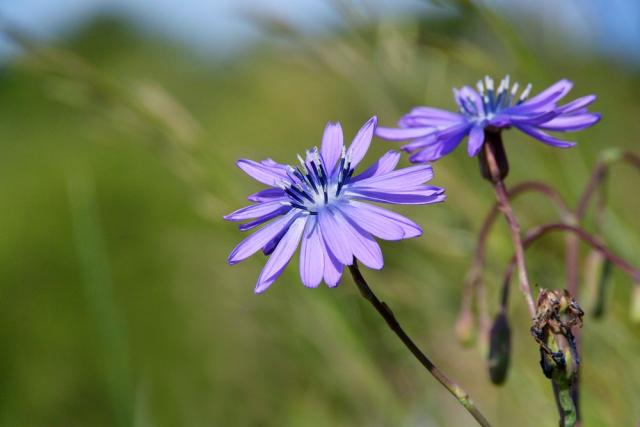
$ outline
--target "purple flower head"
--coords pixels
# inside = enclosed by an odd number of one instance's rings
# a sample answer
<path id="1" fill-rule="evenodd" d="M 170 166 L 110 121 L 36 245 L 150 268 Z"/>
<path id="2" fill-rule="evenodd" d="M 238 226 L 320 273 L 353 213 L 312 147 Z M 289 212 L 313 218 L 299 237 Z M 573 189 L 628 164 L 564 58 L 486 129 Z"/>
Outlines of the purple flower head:
<path id="1" fill-rule="evenodd" d="M 300 274 L 303 284 L 308 287 L 317 287 L 323 279 L 328 286 L 333 287 L 339 283 L 345 265 L 352 265 L 354 257 L 370 268 L 381 269 L 383 265 L 382 253 L 374 237 L 386 240 L 397 240 L 420 236 L 422 229 L 411 220 L 393 212 L 365 202 L 400 204 L 428 204 L 442 201 L 445 197 L 443 188 L 423 185 L 433 177 L 430 165 L 420 165 L 394 170 L 401 156 L 398 152 L 390 151 L 362 173 L 354 176 L 354 171 L 368 150 L 378 121 L 374 116 L 361 128 L 348 149 L 343 145 L 343 133 L 339 123 L 329 123 L 324 132 L 321 148 L 307 151 L 304 158 L 298 156 L 300 164 L 296 167 L 278 163 L 270 159 L 259 162 L 239 159 L 238 166 L 254 179 L 271 187 L 252 195 L 247 199 L 256 203 L 225 216 L 225 220 L 237 222 L 250 220 L 238 226 L 242 232 L 266 224 L 238 244 L 228 257 L 229 264 L 236 264 L 260 250 L 269 257 L 260 275 L 255 289 L 256 293 L 264 292 L 283 271 L 301 242 L 300 259 Z"/>
<path id="2" fill-rule="evenodd" d="M 475 157 L 483 146 L 485 129 L 497 131 L 514 127 L 546 144 L 560 148 L 573 147 L 575 143 L 558 139 L 550 135 L 546 131 L 568 132 L 581 130 L 590 127 L 600 120 L 600 114 L 588 112 L 586 107 L 596 99 L 596 95 L 589 95 L 560 106 L 556 104 L 571 90 L 573 83 L 567 80 L 561 80 L 532 98 L 528 98 L 531 91 L 531 83 L 518 95 L 519 83 L 511 84 L 507 75 L 495 91 L 493 79 L 487 77 L 477 83 L 477 91 L 466 85 L 459 90 L 454 89 L 454 96 L 459 109 L 457 113 L 429 107 L 417 107 L 399 120 L 399 128 L 377 128 L 375 136 L 392 141 L 412 140 L 402 148 L 411 154 L 410 161 L 418 163 L 434 161 L 448 154 L 458 146 L 464 137 L 468 136 L 468 154 Z"/>

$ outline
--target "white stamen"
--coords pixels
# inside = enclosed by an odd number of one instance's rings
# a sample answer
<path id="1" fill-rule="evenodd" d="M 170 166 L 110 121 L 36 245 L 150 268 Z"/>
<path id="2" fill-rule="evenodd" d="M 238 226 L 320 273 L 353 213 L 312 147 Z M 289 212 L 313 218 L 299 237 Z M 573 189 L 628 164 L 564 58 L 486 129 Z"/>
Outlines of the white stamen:
<path id="1" fill-rule="evenodd" d="M 504 79 L 504 90 L 508 90 L 510 86 L 510 75 L 507 74 Z"/>
<path id="2" fill-rule="evenodd" d="M 484 95 L 484 86 L 482 81 L 478 81 L 477 84 L 477 88 L 481 96 Z"/>
<path id="3" fill-rule="evenodd" d="M 492 91 L 494 88 L 494 83 L 492 78 L 488 76 L 485 76 L 485 81 L 486 87 L 488 91 Z"/>
<path id="4" fill-rule="evenodd" d="M 531 83 L 529 83 L 526 87 L 522 93 L 520 97 L 520 101 L 524 101 L 529 95 L 531 91 L 532 87 Z"/>
<path id="5" fill-rule="evenodd" d="M 302 172 L 306 175 L 308 173 L 305 162 L 301 156 L 299 155 L 301 154 L 297 154 L 297 157 L 300 163 L 302 168 Z"/>
<path id="6" fill-rule="evenodd" d="M 518 90 L 519 86 L 518 82 L 517 81 L 513 86 L 511 92 L 511 96 L 514 98 Z"/>

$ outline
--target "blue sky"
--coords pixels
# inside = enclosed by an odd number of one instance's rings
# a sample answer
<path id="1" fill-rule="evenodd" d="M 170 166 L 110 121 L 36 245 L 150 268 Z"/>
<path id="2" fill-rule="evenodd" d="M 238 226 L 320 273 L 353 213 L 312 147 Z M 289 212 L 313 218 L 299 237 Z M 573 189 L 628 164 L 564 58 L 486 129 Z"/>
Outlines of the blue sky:
<path id="1" fill-rule="evenodd" d="M 198 50 L 212 54 L 226 54 L 254 41 L 260 36 L 246 19 L 246 14 L 264 11 L 280 16 L 308 31 L 321 31 L 337 23 L 337 18 L 329 0 L 0 0 L 0 17 L 27 30 L 32 34 L 42 37 L 54 37 L 70 32 L 87 19 L 101 12 L 116 13 L 135 22 L 137 27 L 153 33 L 171 37 Z M 567 36 L 582 41 L 582 45 L 595 48 L 607 53 L 640 61 L 640 0 L 485 0 L 490 4 L 516 16 L 523 13 L 537 15 L 543 27 L 563 28 Z M 424 0 L 353 0 L 352 3 L 369 5 L 370 9 L 380 14 L 402 14 L 420 9 L 426 10 Z M 0 43 L 0 52 L 8 50 L 7 43 Z"/>

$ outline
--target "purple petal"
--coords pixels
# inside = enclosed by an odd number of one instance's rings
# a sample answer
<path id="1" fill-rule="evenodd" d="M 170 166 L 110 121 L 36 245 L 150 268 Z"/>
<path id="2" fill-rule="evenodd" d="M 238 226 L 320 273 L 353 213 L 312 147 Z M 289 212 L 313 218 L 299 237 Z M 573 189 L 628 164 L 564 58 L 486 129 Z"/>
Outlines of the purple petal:
<path id="1" fill-rule="evenodd" d="M 365 188 L 373 190 L 385 190 L 404 189 L 416 187 L 432 179 L 433 173 L 431 166 L 427 164 L 408 167 L 362 180 L 349 185 L 349 189 L 361 188 Z"/>
<path id="2" fill-rule="evenodd" d="M 369 147 L 375 130 L 377 125 L 377 117 L 374 116 L 367 121 L 358 132 L 355 137 L 348 150 L 348 154 L 351 164 L 351 168 L 355 168 L 364 157 Z"/>
<path id="3" fill-rule="evenodd" d="M 537 139 L 546 144 L 559 148 L 567 148 L 572 147 L 577 144 L 574 142 L 560 140 L 534 127 L 525 125 L 517 125 L 516 127 L 525 133 Z"/>
<path id="4" fill-rule="evenodd" d="M 435 132 L 425 137 L 418 138 L 407 144 L 404 144 L 401 148 L 404 152 L 410 153 L 414 151 L 434 144 L 439 141 L 439 132 Z"/>
<path id="5" fill-rule="evenodd" d="M 348 216 L 350 220 L 369 233 L 384 240 L 399 240 L 403 239 L 405 235 L 403 227 L 402 227 L 388 217 L 373 210 L 367 209 L 368 205 L 362 203 L 357 207 L 352 203 L 341 206 L 341 210 Z"/>
<path id="6" fill-rule="evenodd" d="M 596 95 L 589 95 L 582 97 L 568 103 L 556 109 L 557 113 L 573 113 L 583 109 L 592 103 L 597 99 Z"/>
<path id="7" fill-rule="evenodd" d="M 352 200 L 348 203 L 359 210 L 367 210 L 373 213 L 386 217 L 403 230 L 404 234 L 403 238 L 413 238 L 422 235 L 422 230 L 420 226 L 411 220 L 397 213 L 377 206 Z"/>
<path id="8" fill-rule="evenodd" d="M 258 202 L 267 202 L 272 201 L 275 199 L 286 199 L 287 197 L 285 193 L 282 189 L 278 188 L 267 188 L 269 189 L 262 190 L 251 195 L 247 197 L 249 201 Z"/>
<path id="9" fill-rule="evenodd" d="M 303 284 L 308 287 L 317 287 L 322 280 L 325 267 L 324 266 L 325 258 L 323 254 L 323 247 L 322 239 L 316 218 L 310 215 L 306 225 L 302 240 L 300 255 L 300 274 Z"/>
<path id="10" fill-rule="evenodd" d="M 485 138 L 484 135 L 484 128 L 480 126 L 474 126 L 471 130 L 469 134 L 468 145 L 468 155 L 471 157 L 476 156 L 482 147 Z"/>
<path id="11" fill-rule="evenodd" d="M 562 98 L 571 90 L 573 84 L 570 80 L 563 79 L 554 84 L 537 95 L 527 100 L 513 109 L 528 110 L 535 110 L 547 105 L 555 105 L 556 102 Z"/>
<path id="12" fill-rule="evenodd" d="M 378 270 L 382 268 L 384 264 L 381 250 L 379 246 L 371 235 L 360 227 L 352 223 L 347 214 L 337 209 L 336 219 L 347 236 L 353 255 L 367 267 Z"/>
<path id="13" fill-rule="evenodd" d="M 236 163 L 243 171 L 256 180 L 264 184 L 271 186 L 275 186 L 282 180 L 287 178 L 287 174 L 285 170 L 277 166 L 270 166 L 249 160 L 245 159 L 241 159 Z"/>
<path id="14" fill-rule="evenodd" d="M 452 121 L 458 121 L 463 117 L 461 114 L 441 109 L 429 107 L 416 107 L 410 111 L 409 115 L 413 115 L 426 118 L 433 119 L 438 119 Z"/>
<path id="15" fill-rule="evenodd" d="M 279 234 L 282 230 L 287 228 L 291 222 L 293 220 L 300 214 L 291 210 L 288 214 L 267 225 L 244 239 L 237 245 L 228 257 L 228 263 L 233 265 L 249 257 L 262 248 L 271 240 Z"/>
<path id="16" fill-rule="evenodd" d="M 330 175 L 335 165 L 342 154 L 343 146 L 343 132 L 340 123 L 328 123 L 325 129 L 322 140 L 321 150 L 321 154 L 326 170 Z"/>
<path id="17" fill-rule="evenodd" d="M 239 230 L 243 232 L 254 228 L 278 216 L 283 215 L 290 211 L 292 209 L 291 206 L 283 205 L 280 209 L 273 212 L 269 214 L 256 219 L 253 221 L 248 222 L 244 224 L 239 225 Z"/>
<path id="18" fill-rule="evenodd" d="M 355 199 L 365 200 L 382 203 L 399 204 L 429 204 L 443 201 L 445 197 L 443 190 L 436 187 L 425 186 L 425 189 L 415 189 L 404 191 L 377 191 L 365 189 L 356 189 L 348 193 Z"/>
<path id="19" fill-rule="evenodd" d="M 265 291 L 277 278 L 282 272 L 290 260 L 293 254 L 297 248 L 307 220 L 307 216 L 301 216 L 294 221 L 269 258 L 260 275 L 255 289 L 255 293 L 260 293 Z"/>
<path id="20" fill-rule="evenodd" d="M 426 146 L 418 152 L 414 154 L 410 157 L 410 161 L 416 163 L 421 163 L 434 161 L 439 159 L 453 151 L 460 143 L 467 133 L 467 126 L 461 130 L 445 139 L 439 140 L 435 143 Z"/>
<path id="21" fill-rule="evenodd" d="M 465 119 L 463 115 L 456 113 L 429 107 L 417 107 L 400 119 L 398 123 L 400 127 L 406 128 L 423 127 L 448 127 L 464 121 Z"/>
<path id="22" fill-rule="evenodd" d="M 461 106 L 466 107 L 467 110 L 478 113 L 483 111 L 483 104 L 481 96 L 473 89 L 468 86 L 463 86 L 460 90 L 457 95 L 457 101 Z"/>
<path id="23" fill-rule="evenodd" d="M 540 128 L 553 131 L 578 131 L 589 127 L 597 123 L 601 119 L 601 115 L 597 113 L 590 113 L 588 114 L 583 114 L 563 116 L 558 117 L 539 126 Z"/>
<path id="24" fill-rule="evenodd" d="M 401 128 L 392 128 L 378 127 L 376 130 L 376 136 L 382 139 L 393 141 L 399 141 L 417 138 L 424 137 L 437 131 L 437 129 L 431 126 L 429 127 Z"/>
<path id="25" fill-rule="evenodd" d="M 350 248 L 349 243 L 345 235 L 338 222 L 337 222 L 331 209 L 327 207 L 318 211 L 318 221 L 323 239 L 331 252 L 339 262 L 345 265 L 351 265 L 353 257 Z"/>
<path id="26" fill-rule="evenodd" d="M 329 250 L 323 242 L 322 246 L 324 262 L 324 268 L 323 277 L 325 282 L 329 287 L 333 288 L 339 284 L 342 276 L 342 272 L 344 267 L 335 257 Z"/>
<path id="27" fill-rule="evenodd" d="M 392 171 L 397 165 L 401 156 L 399 152 L 393 151 L 388 151 L 377 161 L 373 164 L 361 174 L 351 179 L 351 183 L 356 182 L 372 177 L 387 173 Z"/>
<path id="28" fill-rule="evenodd" d="M 249 206 L 239 209 L 223 217 L 225 220 L 230 221 L 237 222 L 260 217 L 267 215 L 279 210 L 283 207 L 283 202 L 279 201 L 270 201 L 272 202 L 267 202 Z"/>
<path id="29" fill-rule="evenodd" d="M 541 110 L 522 115 L 510 114 L 509 119 L 510 124 L 515 125 L 519 124 L 536 126 L 549 121 L 559 115 L 554 108 L 546 111 L 541 111 Z"/>

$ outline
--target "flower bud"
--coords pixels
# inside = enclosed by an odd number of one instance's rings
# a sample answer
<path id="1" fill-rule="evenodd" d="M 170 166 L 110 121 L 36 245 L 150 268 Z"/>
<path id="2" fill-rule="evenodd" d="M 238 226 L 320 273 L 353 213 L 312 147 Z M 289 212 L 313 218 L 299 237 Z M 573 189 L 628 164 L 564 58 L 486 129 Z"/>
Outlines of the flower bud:
<path id="1" fill-rule="evenodd" d="M 497 181 L 501 181 L 505 179 L 509 172 L 509 164 L 502 140 L 500 130 L 495 130 L 485 129 L 485 139 L 483 148 L 480 151 L 478 156 L 481 174 L 485 179 L 495 184 Z M 497 168 L 497 176 L 494 177 L 490 168 L 488 161 L 487 151 L 489 151 L 495 160 Z"/>
<path id="2" fill-rule="evenodd" d="M 511 352 L 511 332 L 508 319 L 505 312 L 501 311 L 496 317 L 490 331 L 490 338 L 489 361 L 488 366 L 490 379 L 494 384 L 499 385 L 505 382 L 510 362 Z"/>
<path id="3" fill-rule="evenodd" d="M 605 312 L 607 296 L 609 285 L 611 281 L 612 265 L 610 260 L 606 259 L 603 264 L 600 273 L 597 290 L 596 297 L 592 311 L 593 318 L 599 318 L 603 316 Z"/>

